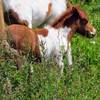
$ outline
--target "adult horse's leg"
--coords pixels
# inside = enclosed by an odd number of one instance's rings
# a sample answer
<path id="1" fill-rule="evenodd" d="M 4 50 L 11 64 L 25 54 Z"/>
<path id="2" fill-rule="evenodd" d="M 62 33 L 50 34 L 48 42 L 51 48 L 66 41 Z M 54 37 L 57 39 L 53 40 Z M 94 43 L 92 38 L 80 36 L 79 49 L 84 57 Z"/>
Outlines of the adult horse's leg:
<path id="1" fill-rule="evenodd" d="M 72 65 L 72 58 L 71 49 L 71 45 L 72 44 L 68 43 L 67 55 L 68 65 L 70 68 Z"/>

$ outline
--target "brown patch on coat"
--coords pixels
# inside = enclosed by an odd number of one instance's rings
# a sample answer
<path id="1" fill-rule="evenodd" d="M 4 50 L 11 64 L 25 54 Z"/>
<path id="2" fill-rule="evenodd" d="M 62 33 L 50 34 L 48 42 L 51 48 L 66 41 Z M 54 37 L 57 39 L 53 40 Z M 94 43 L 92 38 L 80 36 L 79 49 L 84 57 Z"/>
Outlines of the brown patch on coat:
<path id="1" fill-rule="evenodd" d="M 11 24 L 19 24 L 23 25 L 28 26 L 28 22 L 25 20 L 20 20 L 19 16 L 18 15 L 13 9 L 9 9 L 9 11 L 8 12 L 4 12 L 4 19 L 6 23 L 6 24 L 10 25 Z"/>
<path id="2" fill-rule="evenodd" d="M 45 37 L 48 35 L 48 30 L 44 28 L 39 28 L 32 30 L 36 33 L 41 35 Z"/>
<path id="3" fill-rule="evenodd" d="M 36 58 L 36 62 L 37 60 L 38 62 L 42 60 L 41 59 L 39 45 L 38 35 L 47 36 L 48 32 L 46 29 L 33 29 L 33 30 L 23 25 L 11 25 L 9 26 L 4 30 L 0 32 L 0 37 L 2 41 L 5 40 L 6 40 L 7 45 L 9 44 L 10 47 L 18 51 L 19 54 L 26 54 L 30 52 L 32 52 Z M 20 63 L 21 62 L 17 63 L 20 64 Z"/>

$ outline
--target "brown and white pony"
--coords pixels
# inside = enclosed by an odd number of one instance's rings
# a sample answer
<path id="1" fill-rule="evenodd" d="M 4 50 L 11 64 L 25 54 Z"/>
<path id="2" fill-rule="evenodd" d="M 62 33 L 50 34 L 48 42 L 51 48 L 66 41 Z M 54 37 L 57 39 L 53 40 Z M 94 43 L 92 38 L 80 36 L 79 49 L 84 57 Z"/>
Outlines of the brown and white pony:
<path id="1" fill-rule="evenodd" d="M 93 36 L 96 34 L 90 34 L 91 31 L 95 31 L 94 30 L 91 25 L 92 24 L 89 24 L 88 20 L 85 13 L 83 11 L 76 7 L 73 7 L 70 9 L 65 13 L 51 26 L 47 25 L 44 29 L 38 30 L 40 29 L 34 30 L 27 28 L 29 27 L 18 25 L 14 25 L 8 26 L 8 28 L 4 30 L 2 35 L 1 36 L 0 35 L 1 39 L 5 36 L 3 35 L 6 34 L 4 40 L 8 41 L 8 44 L 11 46 L 10 44 L 14 44 L 12 46 L 15 50 L 21 51 L 19 50 L 24 51 L 24 49 L 26 49 L 25 52 L 28 51 L 32 50 L 36 56 L 37 55 L 39 59 L 40 57 L 40 52 L 42 52 L 42 51 L 39 47 L 39 45 L 43 44 L 45 51 L 46 49 L 45 56 L 47 58 L 54 57 L 56 58 L 54 58 L 59 67 L 62 69 L 61 72 L 63 72 L 63 67 L 64 67 L 63 60 L 63 54 L 61 53 L 65 53 L 67 54 L 68 62 L 69 65 L 72 65 L 71 45 L 71 39 L 75 32 L 79 32 L 81 34 L 88 36 Z M 39 34 L 45 35 L 43 36 L 37 35 Z M 8 39 L 9 40 L 11 40 L 11 43 L 9 43 Z"/>
<path id="2" fill-rule="evenodd" d="M 94 28 L 89 22 L 87 18 L 86 13 L 78 7 L 76 7 L 72 6 L 72 7 L 67 10 L 69 11 L 67 11 L 58 19 L 50 26 L 51 25 L 48 25 L 44 28 L 48 29 L 48 36 L 39 38 L 40 42 L 42 42 L 42 44 L 43 44 L 46 51 L 45 55 L 46 59 L 52 57 L 56 60 L 55 61 L 61 69 L 61 74 L 63 71 L 64 66 L 63 61 L 63 53 L 66 53 L 67 57 L 68 65 L 71 66 L 72 64 L 71 46 L 71 40 L 75 32 L 77 32 L 81 34 L 82 35 L 86 35 L 84 36 L 91 38 L 89 37 L 94 37 L 95 35 L 96 30 Z"/>

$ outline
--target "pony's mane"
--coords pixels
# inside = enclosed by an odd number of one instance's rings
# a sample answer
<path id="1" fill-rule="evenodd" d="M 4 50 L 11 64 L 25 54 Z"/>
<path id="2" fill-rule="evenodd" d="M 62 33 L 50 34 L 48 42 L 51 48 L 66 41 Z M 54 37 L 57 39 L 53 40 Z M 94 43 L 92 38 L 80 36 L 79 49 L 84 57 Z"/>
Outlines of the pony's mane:
<path id="1" fill-rule="evenodd" d="M 74 14 L 75 10 L 76 10 L 78 14 L 80 17 L 80 18 L 87 19 L 87 17 L 85 11 L 81 10 L 79 6 L 74 6 L 71 4 L 69 4 L 69 6 L 67 10 L 68 11 L 65 11 L 60 17 L 59 15 L 58 19 L 50 26 L 55 27 L 58 25 L 59 26 L 63 26 L 61 25 L 65 22 L 64 21 L 68 19 Z M 71 20 L 71 22 L 72 22 L 72 21 Z"/>
<path id="2" fill-rule="evenodd" d="M 55 22 L 50 26 L 55 27 L 55 25 L 57 25 L 59 23 L 63 22 L 65 19 L 70 17 L 71 15 L 72 10 L 71 9 L 66 11 L 62 14 L 62 15 L 57 18 Z"/>

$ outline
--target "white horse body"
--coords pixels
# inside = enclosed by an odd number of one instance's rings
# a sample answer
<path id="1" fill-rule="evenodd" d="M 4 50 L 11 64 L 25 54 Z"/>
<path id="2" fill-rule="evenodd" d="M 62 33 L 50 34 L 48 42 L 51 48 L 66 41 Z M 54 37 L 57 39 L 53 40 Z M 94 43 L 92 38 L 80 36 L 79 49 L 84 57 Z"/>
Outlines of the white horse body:
<path id="1" fill-rule="evenodd" d="M 9 9 L 11 9 L 15 12 L 16 12 L 20 20 L 26 20 L 28 23 L 28 27 L 32 28 L 32 26 L 34 27 L 38 26 L 44 22 L 44 21 L 48 21 L 48 25 L 49 24 L 55 21 L 55 19 L 59 16 L 65 11 L 66 11 L 67 7 L 66 6 L 66 0 L 3 0 L 4 7 L 4 11 L 9 11 Z M 48 16 L 47 13 L 49 9 L 51 9 L 50 12 L 50 13 Z M 51 4 L 51 8 L 49 8 L 49 4 Z"/>
<path id="2" fill-rule="evenodd" d="M 72 65 L 72 57 L 71 52 L 70 41 L 68 41 L 68 35 L 70 34 L 71 30 L 72 29 L 65 27 L 66 28 L 62 28 L 56 29 L 49 26 L 44 27 L 47 29 L 48 29 L 48 35 L 49 36 L 45 37 L 39 35 L 38 37 L 39 37 L 40 48 L 42 44 L 44 50 L 44 57 L 47 59 L 51 58 L 52 56 L 53 58 L 57 64 L 62 70 L 63 73 L 63 66 L 64 68 L 63 59 L 63 54 L 66 53 L 67 53 L 68 63 L 68 65 Z M 43 50 L 39 50 L 42 51 L 43 51 Z"/>

